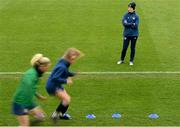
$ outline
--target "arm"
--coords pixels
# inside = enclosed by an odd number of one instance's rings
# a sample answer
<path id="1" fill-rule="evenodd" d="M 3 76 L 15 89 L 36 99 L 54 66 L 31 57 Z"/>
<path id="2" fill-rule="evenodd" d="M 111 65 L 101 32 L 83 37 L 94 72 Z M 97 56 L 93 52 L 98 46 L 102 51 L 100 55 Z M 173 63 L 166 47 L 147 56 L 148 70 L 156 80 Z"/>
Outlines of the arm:
<path id="1" fill-rule="evenodd" d="M 34 76 L 29 75 L 25 75 L 22 79 L 22 82 L 23 86 L 22 84 L 24 95 L 24 96 L 26 99 L 30 99 L 32 96 L 36 96 L 37 98 L 41 100 L 45 100 L 47 98 L 45 97 L 44 97 L 38 93 L 37 94 L 37 89 L 38 87 L 36 83 L 38 83 L 36 77 Z"/>
<path id="2" fill-rule="evenodd" d="M 64 69 L 62 68 L 60 68 L 55 71 L 53 76 L 53 80 L 60 84 L 66 84 L 67 82 L 68 81 L 64 78 L 62 78 L 64 74 L 65 73 L 66 73 Z"/>
<path id="3" fill-rule="evenodd" d="M 35 96 L 40 100 L 46 100 L 46 97 L 43 96 L 37 92 L 36 91 Z"/>
<path id="4" fill-rule="evenodd" d="M 76 75 L 78 73 L 72 72 L 68 72 L 69 77 L 72 77 Z"/>
<path id="5" fill-rule="evenodd" d="M 122 20 L 122 23 L 124 27 L 131 27 L 132 23 L 128 23 L 125 15 Z"/>
<path id="6" fill-rule="evenodd" d="M 137 15 L 136 18 L 135 23 L 134 23 L 130 26 L 134 29 L 138 28 L 139 22 L 139 17 Z"/>

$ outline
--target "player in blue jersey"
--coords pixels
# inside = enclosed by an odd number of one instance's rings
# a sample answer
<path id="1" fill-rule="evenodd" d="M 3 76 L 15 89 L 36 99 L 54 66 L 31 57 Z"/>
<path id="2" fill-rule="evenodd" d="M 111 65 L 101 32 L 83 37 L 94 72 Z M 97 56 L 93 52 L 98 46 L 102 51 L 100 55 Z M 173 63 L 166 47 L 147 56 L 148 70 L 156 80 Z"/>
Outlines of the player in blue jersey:
<path id="1" fill-rule="evenodd" d="M 74 64 L 77 59 L 82 56 L 82 52 L 74 48 L 68 48 L 64 55 L 58 62 L 54 68 L 50 76 L 47 81 L 46 88 L 47 92 L 51 95 L 57 96 L 56 97 L 60 100 L 61 100 L 60 104 L 58 105 L 56 109 L 53 113 L 51 117 L 53 120 L 57 120 L 58 118 L 63 119 L 71 119 L 71 116 L 66 113 L 67 110 L 69 106 L 70 102 L 71 99 L 69 95 L 64 88 L 64 86 L 62 85 L 66 84 L 71 85 L 73 82 L 71 77 L 75 76 L 76 74 L 69 71 L 69 69 L 70 65 Z"/>

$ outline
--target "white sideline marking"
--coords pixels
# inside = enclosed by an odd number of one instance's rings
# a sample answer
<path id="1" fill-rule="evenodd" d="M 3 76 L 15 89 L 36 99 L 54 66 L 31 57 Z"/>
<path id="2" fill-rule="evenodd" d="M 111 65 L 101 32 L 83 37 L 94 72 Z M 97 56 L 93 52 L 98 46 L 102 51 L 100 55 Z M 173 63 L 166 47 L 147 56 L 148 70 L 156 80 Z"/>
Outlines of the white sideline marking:
<path id="1" fill-rule="evenodd" d="M 96 74 L 94 75 L 98 74 L 100 75 L 103 74 L 180 74 L 180 72 L 176 72 L 164 71 L 137 71 L 133 72 L 80 72 L 80 74 L 89 75 L 91 75 Z"/>
<path id="2" fill-rule="evenodd" d="M 108 74 L 106 75 L 111 74 L 116 74 L 114 75 L 121 74 L 180 74 L 180 71 L 136 71 L 132 72 L 79 72 L 80 75 L 105 75 Z M 20 75 L 24 74 L 24 72 L 0 72 L 0 75 Z M 45 74 L 49 74 L 52 72 L 48 72 Z"/>

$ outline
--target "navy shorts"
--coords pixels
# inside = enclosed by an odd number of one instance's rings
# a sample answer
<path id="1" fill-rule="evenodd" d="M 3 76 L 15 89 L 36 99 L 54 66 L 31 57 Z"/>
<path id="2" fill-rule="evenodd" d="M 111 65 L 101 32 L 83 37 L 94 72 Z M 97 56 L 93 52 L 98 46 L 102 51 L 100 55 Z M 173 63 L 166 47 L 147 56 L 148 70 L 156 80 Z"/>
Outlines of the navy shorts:
<path id="1" fill-rule="evenodd" d="M 18 104 L 14 102 L 13 101 L 12 108 L 12 113 L 16 115 L 27 115 L 29 111 L 30 110 L 35 109 L 33 108 L 37 107 L 37 105 L 33 103 L 33 104 L 29 106 L 25 106 Z"/>
<path id="2" fill-rule="evenodd" d="M 58 85 L 60 86 L 52 87 L 48 87 L 47 85 L 46 90 L 47 91 L 49 95 L 56 95 L 56 91 L 61 90 L 63 91 L 64 90 L 64 86 L 62 85 Z"/>

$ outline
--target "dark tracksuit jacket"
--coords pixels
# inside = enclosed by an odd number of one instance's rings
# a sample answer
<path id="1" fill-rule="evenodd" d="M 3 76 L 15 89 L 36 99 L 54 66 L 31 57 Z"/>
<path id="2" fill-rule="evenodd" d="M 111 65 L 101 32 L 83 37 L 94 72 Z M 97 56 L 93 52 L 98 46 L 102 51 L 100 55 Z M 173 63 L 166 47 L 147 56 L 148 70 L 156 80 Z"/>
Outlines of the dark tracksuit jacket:
<path id="1" fill-rule="evenodd" d="M 129 13 L 127 13 L 123 16 L 122 23 L 124 27 L 124 31 L 123 34 L 125 37 L 129 37 L 138 36 L 139 34 L 138 28 L 139 22 L 139 18 L 137 14 L 135 12 L 131 13 L 127 12 Z"/>
<path id="2" fill-rule="evenodd" d="M 49 94 L 55 94 L 57 89 L 65 89 L 62 87 L 64 86 L 62 85 L 67 83 L 67 78 L 70 77 L 74 76 L 75 74 L 76 73 L 69 72 L 69 69 L 70 63 L 64 59 L 60 59 L 54 68 L 50 76 L 47 81 L 46 85 L 46 89 Z"/>

